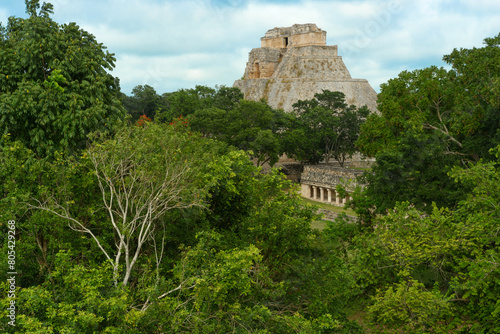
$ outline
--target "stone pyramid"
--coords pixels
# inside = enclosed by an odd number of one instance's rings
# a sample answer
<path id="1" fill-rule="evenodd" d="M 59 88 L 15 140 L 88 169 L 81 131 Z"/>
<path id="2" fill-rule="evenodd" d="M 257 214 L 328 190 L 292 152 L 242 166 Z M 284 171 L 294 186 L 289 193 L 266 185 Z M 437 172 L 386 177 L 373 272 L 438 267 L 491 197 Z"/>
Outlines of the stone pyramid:
<path id="1" fill-rule="evenodd" d="M 374 112 L 377 108 L 376 103 L 377 95 L 366 79 L 353 79 L 340 56 L 338 56 L 338 46 L 326 46 L 326 31 L 321 30 L 314 24 L 296 24 L 291 27 L 275 28 L 267 31 L 265 36 L 261 38 L 261 48 L 255 48 L 250 52 L 243 79 L 235 81 L 233 86 L 241 89 L 246 99 L 258 101 L 263 98 L 273 107 L 288 111 L 292 111 L 292 105 L 299 100 L 305 100 L 312 99 L 316 93 L 320 93 L 324 90 L 344 92 L 347 104 L 353 104 L 359 107 L 366 105 Z"/>

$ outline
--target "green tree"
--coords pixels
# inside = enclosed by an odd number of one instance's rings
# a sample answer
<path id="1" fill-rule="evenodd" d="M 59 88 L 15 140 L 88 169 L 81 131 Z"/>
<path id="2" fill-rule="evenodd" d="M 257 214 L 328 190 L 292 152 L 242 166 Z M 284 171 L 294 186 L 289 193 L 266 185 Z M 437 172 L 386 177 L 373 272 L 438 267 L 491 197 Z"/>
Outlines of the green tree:
<path id="1" fill-rule="evenodd" d="M 222 141 L 226 140 L 228 136 L 226 132 L 227 132 L 227 125 L 230 121 L 228 114 L 228 110 L 221 109 L 216 107 L 210 107 L 206 108 L 197 110 L 189 116 L 190 127 L 195 131 L 200 132 L 203 136 L 216 138 Z"/>
<path id="2" fill-rule="evenodd" d="M 454 166 L 472 164 L 482 159 L 491 160 L 490 149 L 497 145 L 500 125 L 497 83 L 500 77 L 500 66 L 497 61 L 500 56 L 499 37 L 486 39 L 484 48 L 455 50 L 444 58 L 453 68 L 448 70 L 434 66 L 412 72 L 404 71 L 397 77 L 382 85 L 378 101 L 379 114 L 372 114 L 362 126 L 360 138 L 357 142 L 361 152 L 367 155 L 377 157 L 373 172 L 366 175 L 368 184 L 364 192 L 351 203 L 358 211 L 383 213 L 386 209 L 394 206 L 396 201 L 408 200 L 419 208 L 430 212 L 432 201 L 439 206 L 455 206 L 468 192 L 452 181 L 447 174 Z"/>
<path id="3" fill-rule="evenodd" d="M 464 153 L 488 160 L 495 159 L 488 151 L 500 143 L 500 62 L 500 34 L 495 37 L 484 39 L 484 46 L 480 48 L 464 49 L 455 50 L 442 58 L 451 66 L 456 75 L 456 84 L 459 89 L 454 92 L 456 111 L 459 116 L 454 128 L 463 129 L 461 133 L 463 137 L 463 147 Z"/>
<path id="4" fill-rule="evenodd" d="M 281 141 L 284 152 L 289 156 L 303 163 L 318 164 L 323 158 L 323 152 L 321 143 L 318 140 L 317 136 L 312 136 L 310 131 L 297 121 L 290 121 L 290 125 L 286 128 L 286 132 L 281 134 Z"/>
<path id="5" fill-rule="evenodd" d="M 131 115 L 132 121 L 138 120 L 140 116 L 144 115 L 153 120 L 156 114 L 162 107 L 161 101 L 161 97 L 157 94 L 154 88 L 148 85 L 139 85 L 134 87 L 132 91 L 132 96 L 129 97 L 125 95 L 122 96 L 122 101 L 124 106 L 127 110 L 127 112 Z"/>
<path id="6" fill-rule="evenodd" d="M 121 130 L 114 138 L 101 143 L 96 143 L 83 154 L 91 161 L 92 173 L 96 178 L 102 201 L 102 209 L 106 212 L 108 227 L 115 233 L 115 246 L 111 249 L 107 248 L 105 242 L 84 222 L 73 215 L 71 195 L 71 184 L 62 183 L 56 191 L 49 189 L 41 196 L 32 200 L 31 208 L 47 211 L 68 221 L 71 229 L 89 236 L 113 267 L 115 286 L 120 282 L 124 286 L 128 285 L 132 274 L 147 246 L 151 241 L 154 245 L 152 249 L 156 257 L 156 269 L 158 273 L 162 259 L 167 221 L 161 219 L 168 211 L 196 206 L 202 206 L 208 184 L 199 181 L 199 171 L 208 161 L 212 160 L 209 141 L 194 137 L 179 131 L 174 126 L 167 127 L 148 122 L 144 127 L 132 127 Z M 164 235 L 156 245 L 155 234 Z M 123 274 L 121 270 L 122 264 L 124 268 Z"/>
<path id="7" fill-rule="evenodd" d="M 230 109 L 226 110 L 216 107 L 209 107 L 197 110 L 192 114 L 188 116 L 191 128 L 196 131 L 201 132 L 204 136 L 214 138 L 240 149 L 252 152 L 252 157 L 256 158 L 258 166 L 268 162 L 272 166 L 277 162 L 282 151 L 279 134 L 281 117 L 282 118 L 285 112 L 278 110 L 274 110 L 265 102 L 260 102 L 241 100 Z M 217 105 L 214 101 L 213 105 Z"/>
<path id="8" fill-rule="evenodd" d="M 264 101 L 257 102 L 253 101 L 241 100 L 238 106 L 228 112 L 227 134 L 226 141 L 229 144 L 246 151 L 252 151 L 258 165 L 262 165 L 267 162 L 272 165 L 278 161 L 281 150 L 279 139 L 277 132 L 278 129 L 277 124 L 283 112 L 274 110 Z"/>
<path id="9" fill-rule="evenodd" d="M 88 173 L 90 165 L 88 159 L 80 156 L 57 154 L 49 161 L 37 158 L 35 154 L 19 141 L 12 142 L 8 136 L 4 136 L 0 142 L 0 217 L 1 221 L 15 220 L 17 228 L 16 239 L 23 241 L 16 244 L 16 254 L 21 274 L 18 277 L 19 286 L 26 287 L 43 283 L 53 271 L 57 253 L 61 250 L 71 249 L 76 257 L 85 258 L 92 262 L 100 263 L 105 260 L 99 255 L 99 249 L 86 238 L 75 238 L 74 232 L 69 229 L 66 221 L 46 212 L 29 210 L 26 205 L 30 198 L 42 198 L 49 192 L 60 189 L 66 185 L 71 185 L 72 191 L 69 200 L 73 201 L 73 213 L 80 221 L 84 221 L 87 227 L 100 231 L 99 235 L 103 240 L 113 236 L 108 229 L 103 229 L 102 221 L 106 218 L 100 207 L 100 199 L 93 195 L 100 191 L 94 178 Z M 4 244 L 3 234 L 0 234 L 0 243 Z"/>
<path id="10" fill-rule="evenodd" d="M 291 144 L 286 145 L 291 149 L 287 153 L 301 160 L 306 160 L 313 163 L 317 163 L 322 157 L 328 163 L 332 157 L 337 160 L 342 167 L 346 159 L 351 157 L 357 150 L 355 143 L 358 138 L 360 127 L 370 112 L 366 107 L 361 108 L 357 108 L 353 105 L 349 106 L 345 103 L 345 95 L 341 92 L 333 92 L 325 90 L 321 93 L 315 94 L 315 98 L 307 101 L 299 101 L 293 105 L 296 119 L 292 124 L 287 135 L 286 141 L 295 143 L 299 139 L 298 146 Z M 300 145 L 300 140 L 297 136 L 306 135 L 302 139 L 304 142 Z"/>
<path id="11" fill-rule="evenodd" d="M 12 327 L 3 322 L 0 327 L 6 333 L 17 333 L 21 332 L 34 334 L 51 333 L 94 333 L 98 332 L 109 333 L 118 333 L 122 332 L 139 333 L 134 327 L 138 319 L 136 310 L 129 308 L 131 302 L 129 293 L 124 289 L 116 289 L 109 285 L 114 274 L 110 264 L 96 265 L 89 268 L 81 264 L 75 263 L 74 259 L 69 252 L 59 252 L 57 256 L 55 269 L 51 274 L 51 279 L 40 285 L 27 288 L 22 288 L 17 291 L 17 303 L 16 326 Z M 5 298 L 2 302 L 9 300 Z"/>
<path id="12" fill-rule="evenodd" d="M 386 215 L 377 218 L 373 238 L 386 253 L 390 262 L 384 267 L 397 275 L 399 282 L 388 282 L 383 291 L 376 296 L 371 311 L 376 320 L 397 329 L 404 323 L 421 327 L 419 333 L 431 329 L 446 332 L 462 327 L 468 327 L 470 332 L 485 333 L 494 332 L 499 326 L 498 284 L 500 277 L 500 250 L 497 236 L 499 219 L 498 199 L 500 174 L 498 168 L 500 153 L 500 146 L 490 152 L 497 158 L 496 162 L 481 162 L 469 168 L 456 167 L 449 173 L 453 180 L 463 187 L 471 189 L 465 199 L 460 200 L 455 208 L 439 208 L 434 204 L 430 213 L 419 210 L 407 202 L 399 204 Z M 452 319 L 449 315 L 450 311 L 454 315 Z M 421 303 L 424 299 L 429 302 Z"/>
<path id="13" fill-rule="evenodd" d="M 369 312 L 373 322 L 379 325 L 385 326 L 391 328 L 383 332 L 390 333 L 397 333 L 402 330 L 406 332 L 417 333 L 447 333 L 451 330 L 448 326 L 448 320 L 453 314 L 451 311 L 452 307 L 448 302 L 448 298 L 442 295 L 439 289 L 427 290 L 423 284 L 416 280 L 410 279 L 406 282 L 397 283 L 394 289 L 391 285 L 384 293 L 378 293 L 374 298 L 375 304 L 369 307 Z"/>
<path id="14" fill-rule="evenodd" d="M 158 297 L 158 302 L 149 305 L 139 324 L 147 333 L 159 333 L 165 328 L 172 332 L 207 333 L 235 332 L 290 333 L 321 333 L 323 329 L 341 329 L 343 324 L 330 317 L 326 316 L 320 319 L 310 319 L 297 312 L 281 308 L 278 302 L 285 294 L 282 283 L 273 282 L 269 277 L 269 273 L 256 246 L 252 245 L 228 248 L 221 235 L 212 231 L 205 231 L 197 235 L 198 244 L 184 250 L 183 258 L 173 270 L 174 277 L 168 284 L 173 288 Z"/>
<path id="15" fill-rule="evenodd" d="M 0 45 L 0 130 L 2 134 L 10 133 L 14 140 L 19 140 L 41 157 L 50 156 L 56 151 L 75 151 L 85 147 L 88 134 L 94 131 L 109 132 L 125 115 L 118 98 L 119 88 L 118 81 L 107 72 L 113 70 L 115 58 L 102 44 L 97 42 L 94 36 L 81 29 L 74 23 L 60 25 L 49 18 L 53 8 L 51 4 L 45 4 L 40 8 L 39 0 L 25 0 L 29 18 L 25 19 L 11 17 L 6 27 L 1 29 Z"/>
<path id="16" fill-rule="evenodd" d="M 218 108 L 227 111 L 233 109 L 244 96 L 238 88 L 222 86 L 216 86 L 215 89 L 210 87 L 198 85 L 193 89 L 184 89 L 171 93 L 167 93 L 163 95 L 165 109 L 160 112 L 158 116 L 161 121 L 170 122 L 176 118 L 183 116 L 185 117 L 205 108 Z"/>
<path id="17" fill-rule="evenodd" d="M 465 191 L 461 191 L 458 185 L 452 182 L 447 174 L 453 166 L 459 164 L 466 156 L 462 150 L 462 139 L 457 132 L 453 132 L 453 80 L 455 74 L 442 68 L 432 67 L 426 69 L 400 73 L 398 77 L 381 86 L 378 103 L 380 114 L 372 114 L 362 126 L 360 136 L 357 144 L 362 153 L 377 157 L 371 172 L 367 172 L 365 176 L 366 186 L 360 196 L 355 196 L 350 206 L 359 212 L 384 213 L 395 205 L 397 201 L 409 201 L 421 209 L 429 211 L 433 202 L 441 206 L 455 205 Z M 370 221 L 369 215 L 364 215 L 365 223 Z"/>
<path id="18" fill-rule="evenodd" d="M 397 77 L 382 85 L 378 100 L 378 108 L 381 114 L 372 114 L 362 128 L 358 145 L 362 153 L 373 156 L 382 151 L 396 150 L 400 139 L 409 130 L 430 134 L 439 135 L 444 145 L 443 154 L 454 155 L 464 160 L 478 161 L 480 158 L 493 159 L 487 152 L 498 144 L 498 130 L 499 126 L 498 111 L 500 66 L 498 60 L 500 56 L 499 37 L 485 39 L 485 46 L 481 48 L 455 50 L 442 58 L 453 67 L 448 70 L 434 66 L 412 72 L 404 71 Z"/>
<path id="19" fill-rule="evenodd" d="M 211 137 L 248 152 L 252 152 L 252 156 L 258 165 L 262 165 L 266 163 L 273 165 L 279 160 L 279 156 L 283 153 L 280 133 L 283 129 L 285 114 L 282 110 L 273 110 L 264 100 L 259 102 L 243 100 L 243 95 L 239 89 L 222 86 L 214 88 L 197 85 L 195 89 L 182 90 L 169 94 L 166 98 L 168 106 L 165 110 L 160 112 L 159 120 L 171 122 L 177 117 L 185 117 L 189 120 L 189 124 L 192 129 L 201 133 L 206 137 Z"/>
<path id="20" fill-rule="evenodd" d="M 355 196 L 351 206 L 363 210 L 361 203 L 367 204 L 365 197 L 372 200 L 371 206 L 376 208 L 372 211 L 381 214 L 385 213 L 387 209 L 391 209 L 399 201 L 408 201 L 420 209 L 429 212 L 432 208 L 432 202 L 440 206 L 453 206 L 464 197 L 468 190 L 452 181 L 448 174 L 454 166 L 458 164 L 460 160 L 455 156 L 442 153 L 446 150 L 442 135 L 416 133 L 410 130 L 400 137 L 397 149 L 393 151 L 389 150 L 377 154 L 377 159 L 370 172 L 365 173 L 364 180 L 365 186 L 364 190 L 360 196 Z"/>
<path id="21" fill-rule="evenodd" d="M 391 79 L 385 84 L 381 84 L 381 91 L 378 97 L 378 107 L 380 114 L 372 114 L 362 126 L 360 138 L 357 143 L 362 153 L 372 156 L 381 151 L 397 150 L 400 137 L 404 136 L 410 130 L 427 133 L 438 133 L 443 135 L 443 141 L 446 145 L 445 149 L 451 153 L 458 153 L 461 144 L 456 132 L 451 132 L 453 121 L 452 117 L 453 101 L 453 84 L 454 72 L 433 66 L 428 68 L 411 72 L 405 71 L 401 72 L 397 78 Z"/>

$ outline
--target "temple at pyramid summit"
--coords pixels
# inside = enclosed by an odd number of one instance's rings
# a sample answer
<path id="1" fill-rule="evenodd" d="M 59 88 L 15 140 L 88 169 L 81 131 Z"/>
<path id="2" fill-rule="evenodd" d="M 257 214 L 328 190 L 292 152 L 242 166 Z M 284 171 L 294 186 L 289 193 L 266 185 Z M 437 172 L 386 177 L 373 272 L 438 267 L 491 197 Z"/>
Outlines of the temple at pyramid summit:
<path id="1" fill-rule="evenodd" d="M 290 27 L 275 28 L 267 31 L 265 36 L 261 38 L 261 47 L 252 49 L 246 66 L 243 78 L 234 82 L 233 86 L 241 89 L 246 99 L 258 101 L 264 98 L 274 108 L 291 111 L 293 104 L 299 100 L 305 100 L 312 99 L 316 93 L 320 93 L 324 90 L 339 91 L 345 94 L 347 103 L 360 107 L 366 105 L 373 111 L 377 110 L 376 101 L 377 95 L 366 79 L 353 79 L 340 56 L 338 56 L 338 45 L 330 46 L 326 45 L 326 31 L 319 28 L 314 24 L 296 24 Z"/>

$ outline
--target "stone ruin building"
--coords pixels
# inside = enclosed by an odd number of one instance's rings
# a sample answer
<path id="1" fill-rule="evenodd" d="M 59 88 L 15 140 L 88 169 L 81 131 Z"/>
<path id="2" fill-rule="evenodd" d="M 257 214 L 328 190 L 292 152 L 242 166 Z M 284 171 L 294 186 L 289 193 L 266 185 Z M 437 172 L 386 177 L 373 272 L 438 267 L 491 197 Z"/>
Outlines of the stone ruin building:
<path id="1" fill-rule="evenodd" d="M 261 40 L 261 47 L 252 49 L 250 53 L 243 78 L 236 81 L 233 86 L 240 88 L 246 99 L 258 101 L 265 98 L 271 107 L 289 112 L 293 110 L 292 105 L 299 100 L 308 100 L 314 98 L 315 94 L 327 90 L 344 92 L 347 103 L 360 107 L 367 105 L 369 109 L 375 112 L 377 108 L 376 101 L 377 95 L 366 79 L 353 79 L 338 52 L 338 45 L 326 46 L 326 32 L 319 28 L 314 24 L 296 24 L 291 27 L 269 29 Z M 303 166 L 296 166 L 297 171 L 290 172 L 290 168 L 294 166 L 293 162 L 282 166 L 289 177 L 293 174 L 293 179 L 301 182 L 301 195 L 306 198 L 338 206 L 343 206 L 350 197 L 342 198 L 335 189 L 338 184 L 349 183 L 348 189 L 355 185 L 355 177 L 362 173 L 358 170 L 325 165 Z M 287 160 L 282 158 L 281 162 Z"/>
<path id="2" fill-rule="evenodd" d="M 301 176 L 301 193 L 302 197 L 329 204 L 339 206 L 345 205 L 350 198 L 350 196 L 342 198 L 336 190 L 337 185 L 343 185 L 346 189 L 349 192 L 353 191 L 355 186 L 357 186 L 356 177 L 360 176 L 363 172 L 360 170 L 336 167 L 334 167 L 327 165 L 311 165 L 307 166 L 304 166 Z"/>
<path id="3" fill-rule="evenodd" d="M 324 90 L 344 92 L 347 104 L 353 104 L 359 107 L 367 105 L 371 111 L 376 111 L 376 93 L 366 79 L 353 79 L 340 56 L 338 56 L 338 46 L 326 46 L 326 31 L 321 30 L 314 24 L 296 24 L 291 27 L 269 29 L 261 40 L 261 47 L 252 49 L 250 53 L 243 78 L 236 81 L 233 86 L 241 89 L 246 99 L 258 101 L 263 98 L 274 108 L 291 111 L 293 104 L 299 100 L 305 100 L 312 99 L 316 93 L 320 93 Z"/>

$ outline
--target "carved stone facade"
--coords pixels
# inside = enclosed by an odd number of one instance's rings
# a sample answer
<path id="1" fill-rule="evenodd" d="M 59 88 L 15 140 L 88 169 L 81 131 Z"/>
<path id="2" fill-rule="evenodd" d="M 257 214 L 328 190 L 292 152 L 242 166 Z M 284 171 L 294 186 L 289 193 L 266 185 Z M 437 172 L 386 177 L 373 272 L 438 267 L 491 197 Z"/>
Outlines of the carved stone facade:
<path id="1" fill-rule="evenodd" d="M 323 31 L 314 24 L 296 24 L 291 27 L 269 29 L 266 33 L 265 36 L 261 38 L 261 47 L 280 48 L 287 48 L 296 46 L 313 45 L 326 45 L 326 31 Z"/>
<path id="2" fill-rule="evenodd" d="M 361 175 L 364 171 L 353 169 L 335 167 L 328 165 L 310 165 L 305 167 L 301 175 L 301 193 L 303 197 L 318 201 L 340 206 L 345 204 L 350 197 L 341 197 L 336 190 L 336 186 L 340 184 L 344 185 L 347 190 L 351 190 L 357 185 L 356 178 Z"/>
<path id="3" fill-rule="evenodd" d="M 326 31 L 321 30 L 314 24 L 296 24 L 291 27 L 270 29 L 261 40 L 261 48 L 255 48 L 250 52 L 243 79 L 235 81 L 234 86 L 240 88 L 244 94 L 246 99 L 255 100 L 266 99 L 272 107 L 291 111 L 293 104 L 299 100 L 305 100 L 312 99 L 316 93 L 320 93 L 324 90 L 344 92 L 347 104 L 353 104 L 359 107 L 366 105 L 372 110 L 376 111 L 376 93 L 366 80 L 352 78 L 342 59 L 338 54 L 338 46 L 326 46 Z"/>

